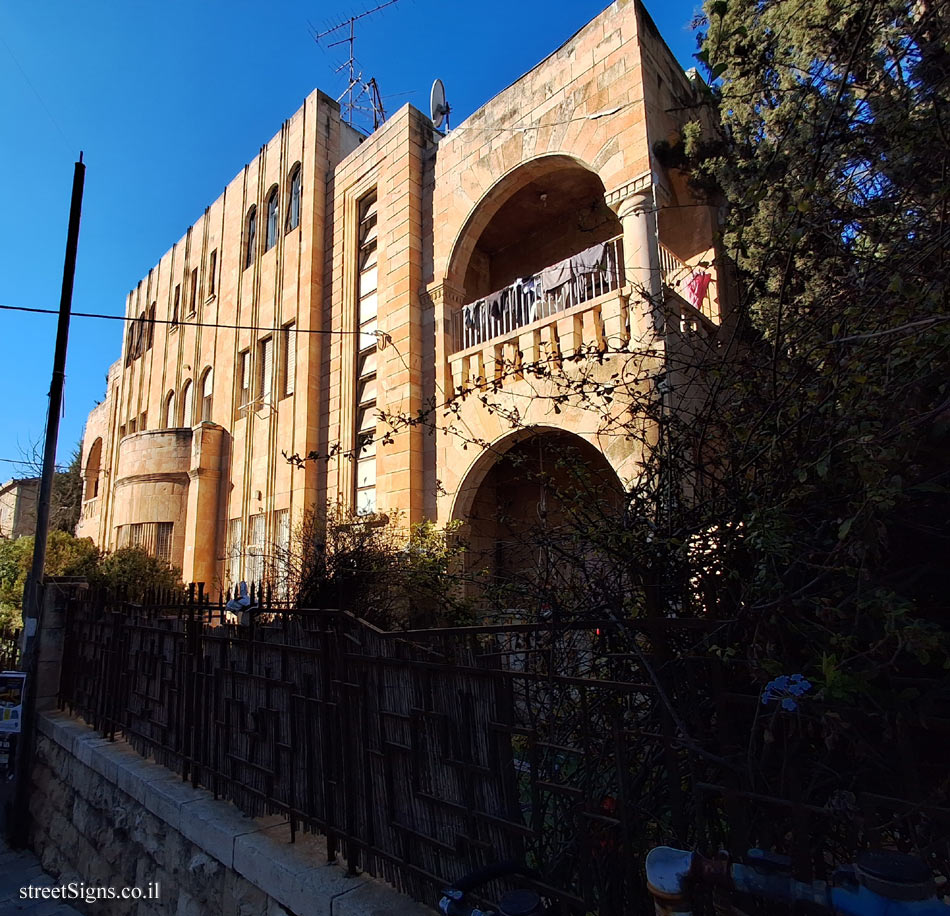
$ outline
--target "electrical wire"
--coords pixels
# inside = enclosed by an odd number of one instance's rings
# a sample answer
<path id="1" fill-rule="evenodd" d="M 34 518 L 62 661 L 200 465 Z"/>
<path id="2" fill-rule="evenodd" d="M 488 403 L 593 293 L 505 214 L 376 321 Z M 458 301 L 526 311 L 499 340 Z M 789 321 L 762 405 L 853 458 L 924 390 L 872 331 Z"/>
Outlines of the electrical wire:
<path id="1" fill-rule="evenodd" d="M 90 313 L 73 311 L 71 317 L 103 319 L 134 323 L 141 320 L 145 325 L 164 325 L 242 330 L 265 331 L 282 330 L 278 327 L 242 325 L 182 320 L 174 321 L 167 319 L 122 316 L 99 313 Z M 329 329 L 320 328 L 302 329 L 295 326 L 295 333 L 322 334 L 348 336 L 366 336 L 372 334 L 383 337 L 385 332 L 377 331 L 373 332 L 357 330 Z M 20 306 L 0 305 L 0 310 L 40 314 L 58 315 L 60 310 Z"/>

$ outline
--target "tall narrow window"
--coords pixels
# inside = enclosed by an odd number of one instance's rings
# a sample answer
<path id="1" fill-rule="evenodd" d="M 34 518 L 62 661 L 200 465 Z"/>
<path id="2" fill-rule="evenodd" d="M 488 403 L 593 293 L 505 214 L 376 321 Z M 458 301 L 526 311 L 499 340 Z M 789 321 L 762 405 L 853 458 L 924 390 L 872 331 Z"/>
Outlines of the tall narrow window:
<path id="1" fill-rule="evenodd" d="M 153 302 L 149 309 L 148 316 L 147 341 L 146 349 L 151 349 L 153 344 L 156 312 L 156 304 L 158 303 Z"/>
<path id="2" fill-rule="evenodd" d="M 210 422 L 212 418 L 213 371 L 210 367 L 205 370 L 202 379 L 201 402 L 201 420 Z"/>
<path id="3" fill-rule="evenodd" d="M 291 231 L 299 226 L 300 219 L 301 199 L 301 168 L 298 162 L 293 168 L 290 175 L 289 184 L 289 203 L 287 215 L 286 231 Z"/>
<path id="4" fill-rule="evenodd" d="M 175 397 L 174 392 L 170 392 L 166 395 L 164 414 L 164 424 L 165 428 L 175 428 Z"/>
<path id="5" fill-rule="evenodd" d="M 376 488 L 376 396 L 377 349 L 375 332 L 377 325 L 377 196 L 375 190 L 359 202 L 359 238 L 358 261 L 357 316 L 360 331 L 356 372 L 356 392 L 357 418 L 355 434 L 355 508 L 358 515 L 372 514 L 377 511 Z"/>
<path id="6" fill-rule="evenodd" d="M 265 515 L 261 513 L 249 517 L 249 523 L 248 540 L 246 554 L 246 577 L 249 583 L 258 582 L 263 578 L 263 564 L 265 552 L 264 536 L 265 532 Z"/>
<path id="7" fill-rule="evenodd" d="M 248 212 L 246 219 L 245 247 L 245 258 L 244 265 L 245 269 L 251 266 L 254 260 L 255 252 L 257 215 L 256 206 L 252 206 Z"/>
<path id="8" fill-rule="evenodd" d="M 102 450 L 102 437 L 96 439 L 89 451 L 86 464 L 85 477 L 85 488 L 84 499 L 89 500 L 98 497 L 100 469 Z"/>
<path id="9" fill-rule="evenodd" d="M 277 593 L 280 598 L 286 600 L 289 596 L 290 572 L 290 515 L 289 508 L 275 511 L 275 531 L 274 560 L 273 564 L 275 576 Z"/>
<path id="10" fill-rule="evenodd" d="M 191 292 L 189 308 L 190 307 L 189 316 L 194 315 L 197 309 L 199 290 L 199 270 L 196 266 L 192 271 L 191 278 Z"/>
<path id="11" fill-rule="evenodd" d="M 272 374 L 273 364 L 272 360 L 273 350 L 273 338 L 269 337 L 259 342 L 259 364 L 258 395 L 264 404 L 270 404 L 272 391 Z"/>
<path id="12" fill-rule="evenodd" d="M 284 326 L 283 330 L 282 351 L 281 382 L 281 396 L 285 397 L 294 393 L 296 362 L 296 351 L 297 343 L 295 323 L 291 322 Z"/>
<path id="13" fill-rule="evenodd" d="M 179 320 L 180 294 L 180 284 L 176 284 L 174 292 L 171 319 L 171 327 L 177 327 Z"/>
<path id="14" fill-rule="evenodd" d="M 172 522 L 161 522 L 156 523 L 155 542 L 155 557 L 166 564 L 171 564 L 171 559 L 172 537 L 174 525 Z"/>
<path id="15" fill-rule="evenodd" d="M 227 580 L 233 586 L 241 580 L 242 541 L 243 535 L 241 518 L 229 519 L 228 530 L 228 545 Z"/>
<path id="16" fill-rule="evenodd" d="M 186 381 L 182 390 L 181 401 L 181 427 L 191 427 L 193 420 L 192 416 L 193 396 L 193 386 L 190 379 Z"/>
<path id="17" fill-rule="evenodd" d="M 208 271 L 208 297 L 209 299 L 216 295 L 216 281 L 217 259 L 217 250 L 215 249 L 209 254 Z"/>
<path id="18" fill-rule="evenodd" d="M 268 195 L 266 208 L 267 218 L 265 238 L 265 251 L 270 250 L 276 243 L 278 228 L 278 216 L 279 194 L 278 188 L 275 186 Z"/>
<path id="19" fill-rule="evenodd" d="M 237 415 L 243 416 L 248 406 L 251 399 L 250 386 L 251 377 L 250 372 L 250 350 L 244 350 L 239 353 L 238 360 L 238 380 L 239 386 L 237 394 Z"/>

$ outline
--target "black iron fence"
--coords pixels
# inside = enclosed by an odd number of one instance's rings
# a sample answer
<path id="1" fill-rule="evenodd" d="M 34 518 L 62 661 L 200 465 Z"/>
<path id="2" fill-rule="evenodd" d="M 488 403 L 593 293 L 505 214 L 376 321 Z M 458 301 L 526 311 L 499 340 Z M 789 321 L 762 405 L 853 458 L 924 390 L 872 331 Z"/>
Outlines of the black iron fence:
<path id="1" fill-rule="evenodd" d="M 61 692 L 63 703 L 109 737 L 121 732 L 135 748 L 251 814 L 282 813 L 298 829 L 324 833 L 330 853 L 432 905 L 445 884 L 480 864 L 516 858 L 537 871 L 535 886 L 569 913 L 627 914 L 653 911 L 643 880 L 642 858 L 653 845 L 725 846 L 738 852 L 758 843 L 791 854 L 803 876 L 829 868 L 875 840 L 912 848 L 947 867 L 947 811 L 930 799 L 901 800 L 862 793 L 816 804 L 809 787 L 818 776 L 801 773 L 801 791 L 779 799 L 756 793 L 726 724 L 758 715 L 759 696 L 735 693 L 730 675 L 710 649 L 714 625 L 706 621 L 616 622 L 611 620 L 385 633 L 345 613 L 271 609 L 244 617 L 245 625 L 225 623 L 222 608 L 197 602 L 136 607 L 111 604 L 92 594 L 71 603 Z"/>

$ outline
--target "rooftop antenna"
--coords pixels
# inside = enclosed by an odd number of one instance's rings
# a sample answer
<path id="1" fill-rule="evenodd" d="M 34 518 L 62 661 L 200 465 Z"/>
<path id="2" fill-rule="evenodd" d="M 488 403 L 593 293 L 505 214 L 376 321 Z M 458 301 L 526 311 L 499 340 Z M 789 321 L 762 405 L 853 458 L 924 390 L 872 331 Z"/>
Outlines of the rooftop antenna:
<path id="1" fill-rule="evenodd" d="M 435 128 L 440 129 L 444 121 L 447 133 L 450 129 L 448 119 L 451 110 L 446 101 L 444 85 L 441 79 L 436 78 L 432 86 L 430 96 L 430 116 Z"/>
<path id="2" fill-rule="evenodd" d="M 386 118 L 379 91 L 375 78 L 364 82 L 362 72 L 357 71 L 354 53 L 355 33 L 355 23 L 366 17 L 398 2 L 398 0 L 386 0 L 374 7 L 347 19 L 337 25 L 318 33 L 313 34 L 314 39 L 319 43 L 322 39 L 348 26 L 349 30 L 348 36 L 327 44 L 328 49 L 344 44 L 349 44 L 349 57 L 334 73 L 348 68 L 349 78 L 347 89 L 338 97 L 337 102 L 347 99 L 343 106 L 346 122 L 353 126 L 354 111 L 363 110 L 358 103 L 364 95 L 368 95 L 372 111 L 375 130 Z"/>

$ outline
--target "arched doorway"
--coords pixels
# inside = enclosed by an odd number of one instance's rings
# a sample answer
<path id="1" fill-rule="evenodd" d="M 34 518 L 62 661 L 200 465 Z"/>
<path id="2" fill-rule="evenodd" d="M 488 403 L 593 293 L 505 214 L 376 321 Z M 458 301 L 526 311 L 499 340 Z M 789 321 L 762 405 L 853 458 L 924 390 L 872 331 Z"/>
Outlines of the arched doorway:
<path id="1" fill-rule="evenodd" d="M 465 523 L 467 540 L 466 573 L 470 594 L 484 604 L 484 611 L 509 618 L 538 619 L 552 614 L 566 617 L 595 616 L 599 608 L 615 603 L 617 586 L 610 573 L 617 564 L 610 554 L 623 511 L 623 485 L 602 453 L 581 437 L 562 430 L 538 427 L 519 431 L 489 450 L 470 470 L 457 496 L 454 517 Z"/>

